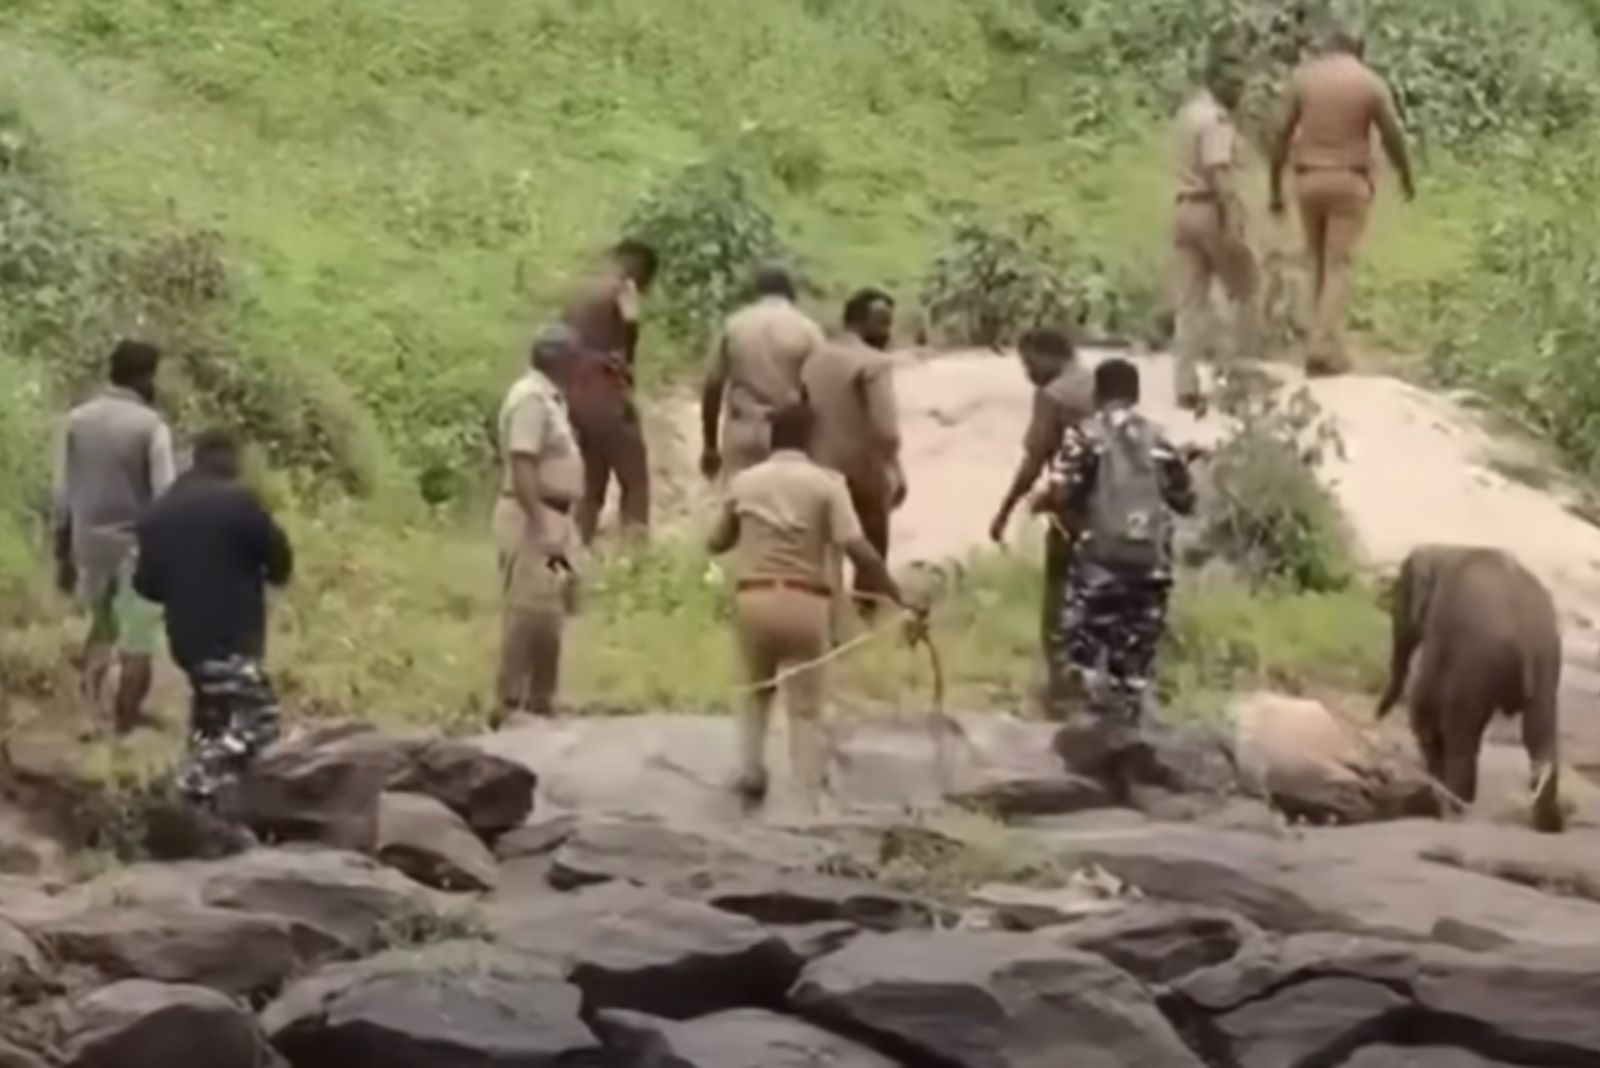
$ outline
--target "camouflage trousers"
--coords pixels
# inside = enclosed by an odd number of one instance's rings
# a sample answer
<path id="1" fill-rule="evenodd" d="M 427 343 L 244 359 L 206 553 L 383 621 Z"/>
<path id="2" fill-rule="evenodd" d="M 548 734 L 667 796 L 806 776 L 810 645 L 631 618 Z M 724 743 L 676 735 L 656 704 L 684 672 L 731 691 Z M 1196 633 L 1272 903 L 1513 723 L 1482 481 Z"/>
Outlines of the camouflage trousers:
<path id="1" fill-rule="evenodd" d="M 1051 674 L 1063 679 L 1077 677 L 1087 692 L 1090 711 L 1100 718 L 1110 717 L 1124 724 L 1135 724 L 1142 718 L 1145 700 L 1153 678 L 1158 647 L 1165 629 L 1172 578 L 1167 571 L 1117 570 L 1082 558 L 1075 560 L 1059 601 L 1059 624 L 1050 635 Z"/>
<path id="2" fill-rule="evenodd" d="M 204 662 L 189 673 L 192 690 L 191 721 L 188 756 L 179 775 L 178 787 L 192 802 L 212 806 L 233 787 L 254 758 L 277 739 L 279 732 L 279 711 L 276 696 L 258 661 L 237 655 L 224 660 Z"/>

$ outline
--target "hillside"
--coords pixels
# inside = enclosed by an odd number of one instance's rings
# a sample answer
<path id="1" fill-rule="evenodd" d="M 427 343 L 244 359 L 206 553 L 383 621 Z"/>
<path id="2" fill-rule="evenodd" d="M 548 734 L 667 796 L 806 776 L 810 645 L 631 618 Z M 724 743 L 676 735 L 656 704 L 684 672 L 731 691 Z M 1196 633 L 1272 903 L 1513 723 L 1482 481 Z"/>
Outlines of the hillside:
<path id="1" fill-rule="evenodd" d="M 646 330 L 653 387 L 667 388 L 700 359 L 695 327 L 720 309 L 700 304 L 758 251 L 782 248 L 805 267 L 820 315 L 857 282 L 887 284 L 913 309 L 959 218 L 994 236 L 1019 232 L 1030 215 L 1043 221 L 1018 252 L 1058 271 L 1095 324 L 1140 333 L 1160 305 L 1164 265 L 1165 119 L 1214 33 L 1253 58 L 1252 115 L 1265 115 L 1284 58 L 1323 5 L 1234 0 L 887 0 L 867 5 L 825 0 L 604 0 L 491 4 L 282 0 L 13 0 L 0 11 L 0 496 L 0 617 L 11 621 L 0 671 L 47 690 L 69 634 L 42 585 L 40 519 L 49 421 L 92 374 L 109 337 L 133 329 L 164 340 L 179 357 L 166 400 L 185 430 L 220 416 L 263 445 L 261 484 L 286 513 L 304 550 L 306 582 L 279 614 L 290 688 L 315 708 L 397 703 L 396 714 L 461 716 L 492 612 L 476 520 L 489 461 L 488 414 L 561 281 L 635 220 L 649 223 L 688 250 L 711 232 L 735 253 L 711 255 L 710 285 L 662 292 Z M 1588 410 L 1600 387 L 1590 367 L 1597 322 L 1586 287 L 1595 92 L 1600 80 L 1590 0 L 1373 0 L 1365 6 L 1376 61 L 1395 82 L 1424 159 L 1423 198 L 1410 210 L 1386 201 L 1364 266 L 1358 315 L 1375 362 L 1486 385 L 1584 465 L 1600 452 Z M 669 547 L 600 585 L 632 591 L 595 610 L 608 651 L 659 639 L 678 611 L 715 611 L 697 554 Z M 677 699 L 679 679 L 628 679 L 612 652 L 578 666 L 580 683 L 598 703 Z M 978 675 L 1016 675 L 1009 645 Z M 1290 236 L 1263 229 L 1262 242 L 1283 248 Z"/>

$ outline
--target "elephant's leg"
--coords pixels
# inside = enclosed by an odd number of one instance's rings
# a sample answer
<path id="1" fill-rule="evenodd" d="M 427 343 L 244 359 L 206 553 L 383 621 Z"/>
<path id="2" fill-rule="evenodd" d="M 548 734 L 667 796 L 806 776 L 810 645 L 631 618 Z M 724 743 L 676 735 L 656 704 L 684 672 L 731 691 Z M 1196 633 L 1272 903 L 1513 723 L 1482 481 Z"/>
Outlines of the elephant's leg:
<path id="1" fill-rule="evenodd" d="M 1559 792 L 1559 722 L 1558 718 L 1559 660 L 1555 660 L 1552 666 L 1541 672 L 1522 714 L 1522 731 L 1524 744 L 1530 760 L 1533 796 L 1533 822 L 1537 829 L 1546 832 L 1558 832 L 1564 828 L 1564 815 L 1561 810 Z"/>

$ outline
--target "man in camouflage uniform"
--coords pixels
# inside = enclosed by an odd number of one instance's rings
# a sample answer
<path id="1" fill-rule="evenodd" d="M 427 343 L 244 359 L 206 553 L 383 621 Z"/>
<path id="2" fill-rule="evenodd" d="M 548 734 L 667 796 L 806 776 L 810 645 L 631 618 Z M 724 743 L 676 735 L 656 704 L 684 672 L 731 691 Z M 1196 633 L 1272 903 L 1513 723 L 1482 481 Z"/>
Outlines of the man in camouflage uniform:
<path id="1" fill-rule="evenodd" d="M 239 446 L 225 431 L 207 431 L 196 440 L 193 465 L 147 513 L 137 527 L 138 559 L 133 585 L 140 596 L 164 607 L 171 654 L 190 680 L 192 695 L 189 755 L 177 782 L 184 796 L 195 805 L 227 815 L 230 793 L 253 758 L 278 738 L 278 703 L 262 666 L 266 642 L 266 585 L 283 586 L 294 570 L 291 546 L 283 531 L 250 491 L 240 484 Z"/>
<path id="2" fill-rule="evenodd" d="M 1196 500 L 1185 461 L 1155 426 L 1135 410 L 1141 393 L 1137 367 L 1122 359 L 1104 361 L 1095 371 L 1096 416 L 1085 424 L 1069 428 L 1039 505 L 1057 516 L 1078 518 L 1081 524 L 1068 581 L 1059 605 L 1060 621 L 1049 650 L 1055 674 L 1082 676 L 1096 725 L 1114 733 L 1140 721 L 1165 623 L 1171 581 L 1173 514 L 1189 515 Z"/>

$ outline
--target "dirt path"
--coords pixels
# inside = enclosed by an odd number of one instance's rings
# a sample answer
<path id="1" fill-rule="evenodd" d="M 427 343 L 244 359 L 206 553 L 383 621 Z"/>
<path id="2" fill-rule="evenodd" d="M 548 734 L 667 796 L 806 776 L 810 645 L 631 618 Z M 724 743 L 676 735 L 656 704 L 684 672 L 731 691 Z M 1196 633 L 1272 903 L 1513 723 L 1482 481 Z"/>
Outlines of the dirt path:
<path id="1" fill-rule="evenodd" d="M 1600 530 L 1569 510 L 1560 491 L 1536 488 L 1501 474 L 1495 459 L 1515 454 L 1518 448 L 1487 433 L 1477 415 L 1455 400 L 1387 377 L 1358 375 L 1311 382 L 1311 393 L 1336 424 L 1345 445 L 1345 456 L 1324 471 L 1345 509 L 1363 555 L 1374 568 L 1392 569 L 1414 545 L 1431 542 L 1484 544 L 1511 550 L 1552 587 L 1565 617 L 1567 642 L 1566 707 L 1573 759 L 1600 764 L 1600 652 L 1594 632 L 1600 619 Z M 984 352 L 923 359 L 905 356 L 897 378 L 911 497 L 896 518 L 895 564 L 959 557 L 988 546 L 988 522 L 1016 463 L 1021 433 L 1028 419 L 1031 391 L 1016 361 Z M 1212 443 L 1221 430 L 1215 417 L 1200 422 L 1173 407 L 1172 360 L 1159 356 L 1137 358 L 1145 377 L 1146 408 L 1178 442 Z M 688 411 L 675 420 L 684 440 L 697 440 Z"/>

